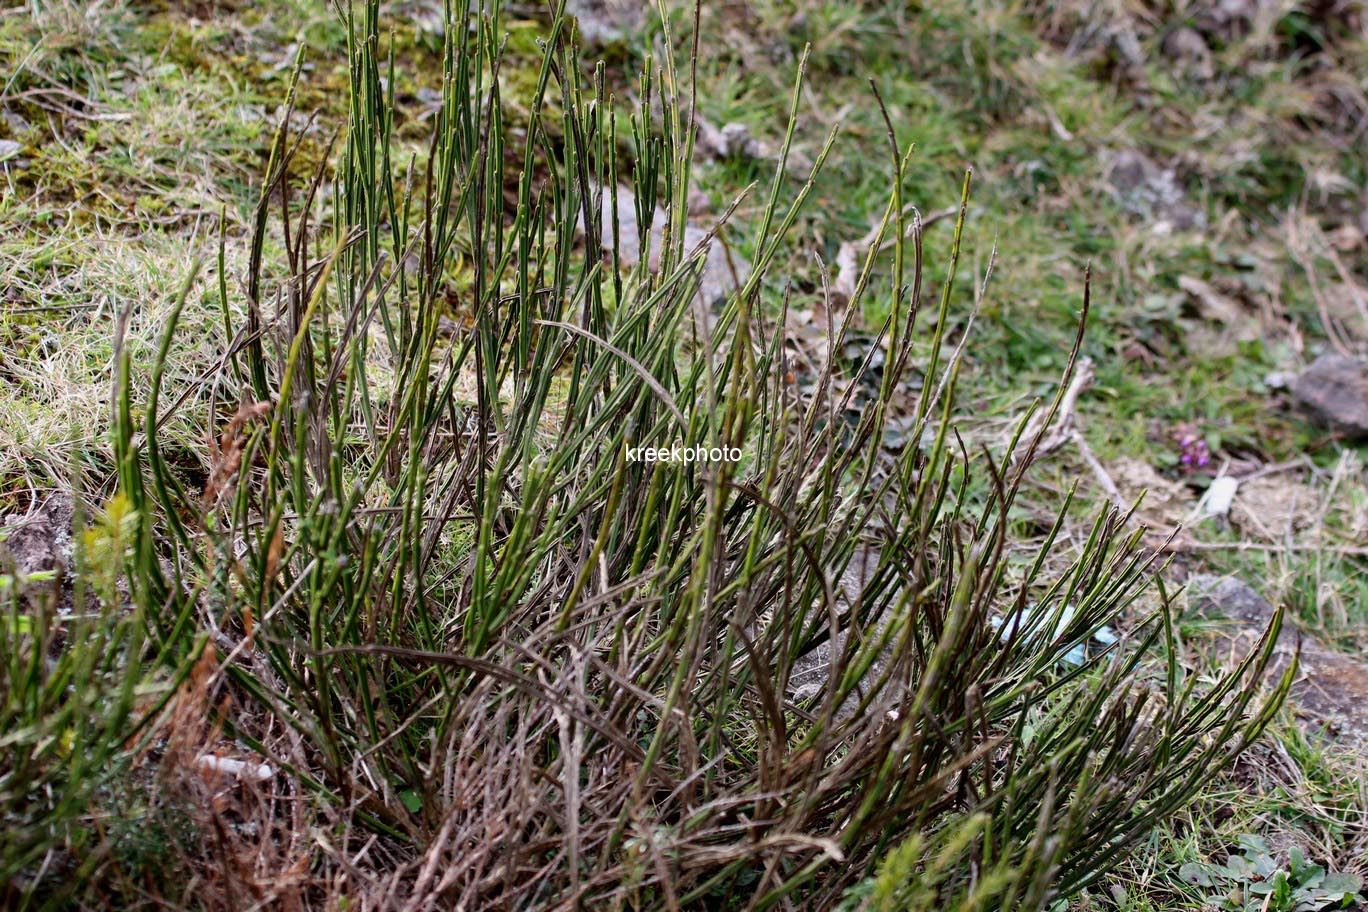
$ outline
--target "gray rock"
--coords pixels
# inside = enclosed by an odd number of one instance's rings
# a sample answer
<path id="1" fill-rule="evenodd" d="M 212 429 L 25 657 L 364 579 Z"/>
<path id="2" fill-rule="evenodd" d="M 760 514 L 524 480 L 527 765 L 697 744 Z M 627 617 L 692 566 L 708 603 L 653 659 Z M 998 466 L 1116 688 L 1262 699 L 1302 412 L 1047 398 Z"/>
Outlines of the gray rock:
<path id="1" fill-rule="evenodd" d="M 1218 616 L 1226 620 L 1265 628 L 1275 615 L 1275 608 L 1260 593 L 1244 582 L 1235 578 L 1203 574 L 1192 576 L 1188 583 L 1189 604 L 1200 614 L 1206 617 Z M 1293 632 L 1285 626 L 1280 636 L 1280 644 L 1287 637 L 1289 642 L 1295 638 Z"/>
<path id="2" fill-rule="evenodd" d="M 831 678 L 834 664 L 845 647 L 845 631 L 837 631 L 833 636 L 795 660 L 788 683 L 788 697 L 797 702 L 822 696 L 832 685 Z M 880 554 L 877 548 L 860 546 L 835 587 L 836 605 L 839 614 L 847 614 L 858 601 L 878 567 Z M 851 695 L 836 711 L 837 718 L 844 718 L 850 715 L 859 701 L 856 695 Z M 869 635 L 877 636 L 884 625 L 883 619 L 877 619 Z M 876 668 L 882 669 L 890 658 L 886 655 L 875 661 Z"/>
<path id="3" fill-rule="evenodd" d="M 697 119 L 697 147 L 699 151 L 718 159 L 753 159 L 769 157 L 772 153 L 768 146 L 752 136 L 747 126 L 739 122 L 729 122 L 718 128 L 704 120 Z"/>
<path id="4" fill-rule="evenodd" d="M 37 604 L 49 597 L 55 597 L 54 607 L 59 615 L 69 615 L 73 608 L 71 579 L 63 572 L 71 564 L 74 502 L 68 494 L 57 494 L 50 497 L 42 506 L 26 515 L 9 517 L 0 531 L 0 573 L 17 572 L 21 582 L 35 574 L 58 571 L 54 582 L 31 581 L 21 586 L 20 594 L 27 603 Z"/>
<path id="5" fill-rule="evenodd" d="M 30 122 L 14 111 L 6 110 L 0 113 L 0 117 L 8 127 L 11 137 L 24 138 L 34 128 Z"/>
<path id="6" fill-rule="evenodd" d="M 1138 79 L 1143 78 L 1144 67 L 1147 61 L 1147 57 L 1138 36 L 1134 30 L 1128 27 L 1123 27 L 1111 32 L 1110 37 L 1111 46 L 1114 47 L 1121 62 Z"/>
<path id="7" fill-rule="evenodd" d="M 685 246 L 686 254 L 705 244 L 701 270 L 698 277 L 697 301 L 710 313 L 720 309 L 732 293 L 744 285 L 749 277 L 751 269 L 749 262 L 736 251 L 728 249 L 715 238 L 708 240 L 706 231 L 694 225 L 687 225 L 685 232 Z"/>
<path id="8" fill-rule="evenodd" d="M 1169 34 L 1163 41 L 1162 50 L 1165 57 L 1179 65 L 1184 72 L 1202 80 L 1210 79 L 1214 74 L 1214 69 L 1211 52 L 1201 34 L 1191 27 L 1180 27 Z"/>
<path id="9" fill-rule="evenodd" d="M 1368 363 L 1351 357 L 1335 354 L 1325 354 L 1318 358 L 1296 378 L 1291 387 L 1292 395 L 1313 417 L 1354 440 L 1368 440 Z"/>
<path id="10" fill-rule="evenodd" d="M 567 0 L 566 12 L 575 18 L 582 38 L 590 48 L 601 48 L 624 42 L 645 26 L 645 11 L 651 8 L 650 4 L 641 3 L 637 0 Z"/>
<path id="11" fill-rule="evenodd" d="M 1113 154 L 1107 168 L 1106 178 L 1113 188 L 1116 199 L 1127 211 L 1149 221 L 1155 233 L 1199 229 L 1206 226 L 1205 213 L 1188 200 L 1175 169 L 1162 167 L 1139 150 L 1129 149 Z"/>
<path id="12" fill-rule="evenodd" d="M 59 569 L 68 563 L 70 555 L 74 508 L 72 499 L 66 495 L 53 495 L 38 510 L 27 516 L 9 518 L 0 545 L 0 553 L 6 561 L 13 561 L 14 568 L 23 576 Z"/>
<path id="13" fill-rule="evenodd" d="M 1289 620 L 1285 620 L 1265 677 L 1271 680 L 1283 675 L 1299 651 L 1298 673 L 1289 698 L 1303 727 L 1328 736 L 1353 750 L 1368 745 L 1368 665 L 1296 631 Z M 1221 618 L 1230 623 L 1217 635 L 1217 647 L 1228 654 L 1231 665 L 1255 649 L 1276 609 L 1252 587 L 1237 579 L 1198 574 L 1188 582 L 1189 605 L 1200 615 L 1210 618 Z"/>
<path id="14" fill-rule="evenodd" d="M 1275 13 L 1277 4 L 1271 0 L 1218 0 L 1212 3 L 1196 6 L 1194 23 L 1201 34 L 1215 37 L 1225 41 L 1248 33 L 1253 24 L 1265 10 Z"/>
<path id="15" fill-rule="evenodd" d="M 684 233 L 684 248 L 686 256 L 698 249 L 701 254 L 695 303 L 703 315 L 708 315 L 720 307 L 733 292 L 748 280 L 752 266 L 738 251 L 728 249 L 715 237 L 709 239 L 707 230 L 697 225 L 687 224 Z M 637 219 L 633 191 L 627 187 L 617 187 L 616 192 L 618 236 L 617 242 L 619 262 L 630 269 L 641 261 L 640 226 Z M 667 215 L 662 209 L 656 208 L 649 233 L 648 267 L 653 273 L 659 270 L 659 255 Z M 603 232 L 600 245 L 606 253 L 614 248 L 612 197 L 604 191 L 601 209 Z"/>

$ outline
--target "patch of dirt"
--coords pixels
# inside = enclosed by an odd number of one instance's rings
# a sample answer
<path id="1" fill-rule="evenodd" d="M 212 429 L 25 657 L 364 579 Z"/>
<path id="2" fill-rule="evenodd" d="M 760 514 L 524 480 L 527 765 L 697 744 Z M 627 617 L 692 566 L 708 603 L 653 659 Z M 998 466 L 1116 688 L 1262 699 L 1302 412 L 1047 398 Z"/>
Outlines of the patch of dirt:
<path id="1" fill-rule="evenodd" d="M 1151 465 L 1143 460 L 1127 457 L 1111 462 L 1107 468 L 1125 502 L 1131 504 L 1144 493 L 1144 499 L 1135 515 L 1136 520 L 1154 532 L 1166 534 L 1176 526 L 1185 523 L 1196 503 L 1187 486 L 1163 476 Z"/>
<path id="2" fill-rule="evenodd" d="M 1239 485 L 1231 511 L 1231 519 L 1241 533 L 1251 538 L 1272 541 L 1284 539 L 1288 534 L 1313 525 L 1318 507 L 1318 497 L 1311 487 L 1284 475 L 1275 474 L 1248 480 Z"/>
<path id="3" fill-rule="evenodd" d="M 1353 750 L 1368 747 L 1368 664 L 1329 648 L 1310 636 L 1303 635 L 1286 619 L 1265 677 L 1271 682 L 1284 673 L 1300 645 L 1299 671 L 1289 698 L 1303 726 Z M 1275 612 L 1274 606 L 1250 586 L 1235 578 L 1198 575 L 1189 580 L 1189 604 L 1199 615 L 1229 622 L 1216 636 L 1216 647 L 1228 666 L 1235 664 L 1255 647 Z"/>

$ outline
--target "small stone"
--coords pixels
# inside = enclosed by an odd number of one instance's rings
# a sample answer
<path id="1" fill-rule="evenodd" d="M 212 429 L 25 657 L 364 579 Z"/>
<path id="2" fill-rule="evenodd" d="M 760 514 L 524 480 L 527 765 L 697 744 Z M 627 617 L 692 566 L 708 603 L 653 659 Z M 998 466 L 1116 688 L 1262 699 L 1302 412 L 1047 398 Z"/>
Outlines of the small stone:
<path id="1" fill-rule="evenodd" d="M 750 263 L 736 251 L 727 249 L 724 244 L 715 238 L 708 240 L 708 231 L 693 225 L 687 225 L 685 231 L 685 255 L 702 246 L 705 252 L 698 278 L 697 299 L 708 312 L 720 310 L 732 293 L 744 285 L 750 274 Z"/>
<path id="2" fill-rule="evenodd" d="M 1264 379 L 1265 385 L 1272 389 L 1285 389 L 1295 382 L 1297 376 L 1295 372 L 1283 371 L 1274 371 L 1266 375 Z"/>
<path id="3" fill-rule="evenodd" d="M 621 44 L 645 26 L 646 18 L 645 11 L 651 8 L 649 4 L 642 4 L 632 0 L 568 0 L 565 11 L 576 19 L 580 35 L 589 47 L 600 48 Z"/>
<path id="4" fill-rule="evenodd" d="M 1368 363 L 1351 357 L 1335 354 L 1325 354 L 1318 358 L 1296 378 L 1291 387 L 1292 395 L 1313 417 L 1353 440 L 1368 440 Z"/>
<path id="5" fill-rule="evenodd" d="M 702 253 L 699 266 L 696 302 L 701 316 L 711 315 L 724 304 L 727 298 L 747 281 L 751 272 L 751 265 L 738 251 L 730 250 L 715 236 L 710 239 L 708 230 L 694 224 L 686 224 L 684 234 L 684 252 L 687 257 L 697 249 Z M 616 240 L 619 264 L 630 269 L 641 261 L 640 226 L 636 216 L 635 197 L 631 188 L 621 186 L 615 189 L 618 234 Z M 646 236 L 650 245 L 647 264 L 652 273 L 658 271 L 660 248 L 663 243 L 663 228 L 668 216 L 658 207 L 652 212 L 652 224 Z M 606 254 L 614 251 L 613 214 L 614 197 L 605 189 L 601 206 L 603 233 L 599 243 Z"/>
<path id="6" fill-rule="evenodd" d="M 1200 79 L 1209 79 L 1215 74 L 1210 50 L 1201 34 L 1189 27 L 1181 27 L 1169 34 L 1163 41 L 1162 48 L 1165 57 L 1179 64 L 1184 71 Z"/>
<path id="7" fill-rule="evenodd" d="M 697 141 L 696 146 L 699 152 L 718 159 L 740 159 L 744 160 L 768 157 L 770 150 L 761 142 L 753 137 L 745 124 L 738 122 L 729 122 L 719 128 L 700 118 L 696 120 L 697 132 Z"/>
<path id="8" fill-rule="evenodd" d="M 1298 672 L 1289 698 L 1303 727 L 1349 749 L 1360 752 L 1368 742 L 1368 664 L 1296 632 L 1290 617 L 1286 617 L 1264 677 L 1271 682 L 1286 671 L 1295 655 L 1299 658 Z M 1197 574 L 1188 582 L 1189 603 L 1199 615 L 1211 619 L 1222 616 L 1229 624 L 1217 636 L 1218 649 L 1230 655 L 1229 662 L 1236 662 L 1256 648 L 1276 610 L 1265 598 L 1242 580 Z"/>
<path id="9" fill-rule="evenodd" d="M 1189 599 L 1200 615 L 1209 615 L 1214 612 L 1223 615 L 1225 619 L 1243 624 L 1264 627 L 1271 621 L 1275 613 L 1274 607 L 1261 594 L 1239 579 L 1209 575 L 1195 575 L 1189 582 Z M 1291 636 L 1291 631 L 1285 626 L 1279 639 Z"/>
<path id="10" fill-rule="evenodd" d="M 696 131 L 696 151 L 702 156 L 718 160 L 736 160 L 743 161 L 778 160 L 780 149 L 770 142 L 754 136 L 746 124 L 738 122 L 728 122 L 719 128 L 699 116 L 695 121 Z M 795 147 L 790 147 L 786 160 L 786 169 L 791 175 L 803 176 L 812 170 L 813 162 L 805 153 Z"/>
<path id="11" fill-rule="evenodd" d="M 1115 198 L 1122 207 L 1133 214 L 1150 221 L 1152 231 L 1160 234 L 1204 228 L 1206 223 L 1205 213 L 1189 201 L 1175 169 L 1163 167 L 1138 150 L 1131 149 L 1113 153 L 1106 172 L 1106 179 L 1114 189 Z"/>
<path id="12" fill-rule="evenodd" d="M 33 127 L 31 123 L 19 114 L 9 110 L 4 110 L 0 115 L 9 130 L 11 136 L 24 138 Z"/>
<path id="13" fill-rule="evenodd" d="M 1148 157 L 1136 150 L 1123 150 L 1112 157 L 1107 173 L 1107 178 L 1117 190 L 1123 193 L 1130 193 L 1139 189 L 1158 168 Z"/>
<path id="14" fill-rule="evenodd" d="M 749 129 L 745 124 L 737 122 L 731 122 L 724 125 L 721 129 L 721 142 L 723 153 L 726 157 L 743 158 L 754 158 L 761 157 L 764 153 L 759 143 L 751 135 Z"/>
<path id="15" fill-rule="evenodd" d="M 1247 34 L 1262 13 L 1277 15 L 1277 4 L 1271 0 L 1216 0 L 1216 2 L 1197 6 L 1194 23 L 1201 34 L 1215 37 L 1225 41 Z"/>
<path id="16" fill-rule="evenodd" d="M 12 140 L 0 140 L 0 163 L 17 156 L 22 147 L 20 143 Z"/>
<path id="17" fill-rule="evenodd" d="M 14 517 L 9 520 L 0 539 L 0 553 L 13 562 L 16 570 L 23 576 L 59 569 L 67 564 L 70 557 L 74 508 L 73 500 L 68 495 L 54 495 L 36 511 L 27 517 Z"/>
<path id="18" fill-rule="evenodd" d="M 1142 76 L 1147 57 L 1136 32 L 1132 28 L 1122 27 L 1111 34 L 1111 42 L 1122 62 L 1127 68 L 1135 71 Z"/>

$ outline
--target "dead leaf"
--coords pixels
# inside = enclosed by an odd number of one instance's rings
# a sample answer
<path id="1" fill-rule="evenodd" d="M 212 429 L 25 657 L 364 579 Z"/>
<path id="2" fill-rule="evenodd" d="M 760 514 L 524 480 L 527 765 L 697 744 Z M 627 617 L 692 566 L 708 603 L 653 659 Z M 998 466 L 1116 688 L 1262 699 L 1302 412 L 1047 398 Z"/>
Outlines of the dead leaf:
<path id="1" fill-rule="evenodd" d="M 233 481 L 239 472 L 247 437 L 242 431 L 249 422 L 263 418 L 271 411 L 272 403 L 267 401 L 244 403 L 228 423 L 218 444 L 210 438 L 210 447 L 213 465 L 202 496 L 202 503 L 206 509 L 212 507 Z"/>
<path id="2" fill-rule="evenodd" d="M 264 583 L 268 586 L 273 582 L 278 572 L 281 558 L 284 552 L 283 531 L 282 526 L 278 524 L 273 535 L 267 551 L 266 570 Z"/>

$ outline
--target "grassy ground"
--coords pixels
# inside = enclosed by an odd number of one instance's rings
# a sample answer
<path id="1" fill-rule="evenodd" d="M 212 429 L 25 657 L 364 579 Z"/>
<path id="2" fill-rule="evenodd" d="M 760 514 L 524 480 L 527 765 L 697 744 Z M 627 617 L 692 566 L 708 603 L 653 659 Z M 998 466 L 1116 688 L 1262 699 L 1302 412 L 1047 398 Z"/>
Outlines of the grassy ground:
<path id="1" fill-rule="evenodd" d="M 1087 263 L 1092 267 L 1093 316 L 1084 349 L 1098 372 L 1076 415 L 1089 446 L 1125 495 L 1156 488 L 1170 497 L 1144 514 L 1157 525 L 1185 519 L 1218 466 L 1237 474 L 1287 464 L 1230 524 L 1203 521 L 1185 533 L 1182 570 L 1236 574 L 1293 611 L 1300 626 L 1348 653 L 1368 648 L 1368 579 L 1363 558 L 1339 550 L 1368 540 L 1368 454 L 1301 420 L 1269 380 L 1336 346 L 1368 354 L 1368 214 L 1368 11 L 1354 3 L 1224 5 L 1226 19 L 1184 3 L 854 3 L 759 0 L 746 4 L 707 4 L 701 19 L 700 114 L 713 124 L 743 123 L 754 138 L 777 145 L 798 56 L 812 44 L 796 147 L 811 158 L 836 122 L 842 134 L 776 273 L 792 276 L 798 296 L 812 298 L 822 282 L 812 252 L 833 263 L 840 244 L 863 236 L 883 212 L 889 151 L 876 90 L 900 139 L 915 143 L 905 195 L 926 216 L 957 203 L 966 166 L 974 169 L 956 321 L 963 325 L 995 245 L 998 256 L 967 347 L 964 430 L 967 440 L 994 444 L 1033 397 L 1052 393 L 1072 339 Z M 307 139 L 300 173 L 321 159 L 345 111 L 345 34 L 322 2 L 274 0 L 267 3 L 35 3 L 0 10 L 2 96 L 0 183 L 0 511 L 18 512 L 78 475 L 88 490 L 112 494 L 108 429 L 114 316 L 129 306 L 132 358 L 149 358 L 195 249 L 214 250 L 222 233 L 231 258 L 241 257 L 271 127 L 298 49 L 306 50 L 297 121 Z M 1223 857 L 1237 834 L 1264 834 L 1277 848 L 1297 844 L 1334 869 L 1368 871 L 1368 807 L 1360 759 L 1302 734 L 1290 712 L 1266 744 L 1089 901 L 1135 910 L 1201 907 L 1201 898 L 1176 875 L 1183 862 Z M 437 44 L 431 12 L 411 3 L 397 15 L 399 137 L 416 144 L 424 134 Z M 1053 512 L 1071 478 L 1084 477 L 1080 519 L 1108 497 L 1073 446 L 1038 465 L 1019 513 L 1023 529 Z M 182 338 L 204 340 L 170 367 L 173 392 L 210 369 L 224 343 L 216 294 L 202 278 L 183 319 Z M 772 165 L 744 156 L 701 163 L 697 178 L 715 213 Z M 607 48 L 609 83 L 625 93 L 656 32 L 648 23 Z M 184 419 L 169 457 L 192 474 L 208 467 L 207 426 Z M 748 197 L 738 209 L 727 237 L 743 255 L 759 201 Z M 1211 466 L 1185 467 L 1175 435 L 1187 430 L 1207 443 Z M 952 231 L 947 220 L 927 228 L 927 263 L 945 263 Z M 1126 172 L 1138 153 L 1159 176 L 1137 181 Z M 795 339 L 821 317 L 797 306 Z M 885 315 L 874 300 L 859 317 L 872 327 Z M 510 85 L 535 76 L 511 70 Z"/>
<path id="2" fill-rule="evenodd" d="M 1133 3 L 805 4 L 760 2 L 705 14 L 706 47 L 730 49 L 707 57 L 703 114 L 719 122 L 744 121 L 757 136 L 775 136 L 780 89 L 805 41 L 813 44 L 804 137 L 812 150 L 831 123 L 841 121 L 844 136 L 808 219 L 809 247 L 794 252 L 793 271 L 811 275 L 809 249 L 831 256 L 835 243 L 860 237 L 878 214 L 887 140 L 869 83 L 878 88 L 898 133 L 916 143 L 908 198 L 928 214 L 954 202 L 966 165 L 975 169 L 966 245 L 976 283 L 995 244 L 999 257 L 968 348 L 974 416 L 966 422 L 988 440 L 1033 396 L 1050 392 L 1071 338 L 1086 264 L 1092 265 L 1094 312 L 1084 350 L 1095 360 L 1098 378 L 1077 412 L 1085 439 L 1127 497 L 1152 489 L 1146 519 L 1158 528 L 1186 521 L 1216 467 L 1234 474 L 1291 462 L 1230 524 L 1202 521 L 1183 534 L 1201 549 L 1179 555 L 1179 571 L 1235 574 L 1293 610 L 1301 626 L 1354 655 L 1368 647 L 1368 580 L 1363 559 L 1336 551 L 1368 536 L 1368 486 L 1363 449 L 1347 446 L 1300 419 L 1266 380 L 1340 344 L 1361 355 L 1368 349 L 1365 129 L 1368 56 L 1362 7 L 1344 3 L 1329 13 L 1293 3 L 1247 5 L 1254 21 L 1212 22 L 1198 5 Z M 1368 868 L 1368 816 L 1361 759 L 1302 736 L 1290 714 L 1260 753 L 1101 893 L 1124 909 L 1200 908 L 1200 897 L 1180 889 L 1176 871 L 1184 861 L 1223 856 L 1236 834 L 1259 832 L 1284 849 L 1296 842 L 1335 868 Z M 1045 514 L 1074 476 L 1095 505 L 1106 499 L 1092 472 L 1070 447 L 1042 466 L 1029 499 Z M 1172 171 L 1182 202 L 1137 200 L 1115 161 L 1133 151 Z M 1184 467 L 1175 435 L 1185 429 L 1204 439 L 1213 454 L 1209 468 Z M 756 176 L 743 163 L 704 172 L 719 194 Z M 928 229 L 928 262 L 942 262 L 951 233 L 945 224 Z M 1185 28 L 1203 38 L 1195 55 L 1173 37 Z M 1235 551 L 1218 545 L 1249 541 L 1268 550 Z M 973 286 L 962 284 L 960 314 L 967 313 Z"/>

